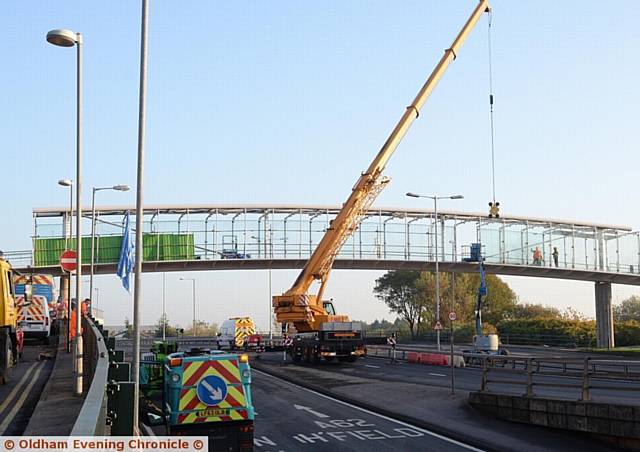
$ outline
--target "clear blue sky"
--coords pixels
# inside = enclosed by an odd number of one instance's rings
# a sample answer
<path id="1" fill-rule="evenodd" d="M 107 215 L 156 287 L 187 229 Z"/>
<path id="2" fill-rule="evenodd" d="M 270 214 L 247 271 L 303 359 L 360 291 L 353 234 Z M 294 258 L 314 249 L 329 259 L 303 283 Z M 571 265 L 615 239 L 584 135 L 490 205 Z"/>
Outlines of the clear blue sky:
<path id="1" fill-rule="evenodd" d="M 306 2 L 175 2 L 151 0 L 150 14 L 148 117 L 145 195 L 147 203 L 341 203 L 477 2 L 473 1 L 328 1 L 312 5 Z M 640 1 L 618 1 L 608 6 L 596 1 L 544 2 L 495 0 L 493 33 L 496 130 L 497 195 L 505 213 L 615 223 L 640 228 L 640 211 L 637 207 L 638 140 Z M 72 176 L 75 160 L 75 51 L 47 45 L 44 34 L 52 28 L 70 28 L 85 34 L 85 200 L 88 205 L 90 187 L 135 182 L 140 16 L 140 1 L 91 2 L 81 1 L 49 2 L 23 0 L 5 3 L 0 21 L 5 34 L 0 43 L 4 64 L 0 76 L 4 108 L 0 111 L 3 181 L 10 188 L 2 203 L 0 250 L 29 249 L 32 227 L 31 208 L 66 205 L 66 194 L 55 181 Z M 488 125 L 487 24 L 483 17 L 386 169 L 393 182 L 378 200 L 378 206 L 413 206 L 416 202 L 403 196 L 406 191 L 464 193 L 465 199 L 455 204 L 460 210 L 483 211 L 490 196 L 490 155 Z M 203 318 L 217 322 L 234 313 L 229 303 L 238 303 L 264 324 L 267 314 L 266 272 L 199 273 Z M 376 272 L 336 272 L 327 294 L 337 299 L 342 310 L 365 320 L 388 315 L 384 306 L 370 294 Z M 592 284 L 508 279 L 523 300 L 573 307 L 593 315 Z M 131 310 L 130 300 L 113 277 L 100 277 L 101 305 L 111 304 L 107 323 L 119 323 Z M 190 292 L 176 273 L 168 276 L 172 320 L 185 324 L 191 313 L 181 305 L 190 299 Z M 159 316 L 159 275 L 146 276 L 144 322 L 151 323 Z M 134 193 L 102 193 L 103 203 L 134 203 Z M 286 289 L 296 274 L 292 272 L 274 272 L 274 292 Z M 615 287 L 614 298 L 633 293 L 632 289 Z"/>

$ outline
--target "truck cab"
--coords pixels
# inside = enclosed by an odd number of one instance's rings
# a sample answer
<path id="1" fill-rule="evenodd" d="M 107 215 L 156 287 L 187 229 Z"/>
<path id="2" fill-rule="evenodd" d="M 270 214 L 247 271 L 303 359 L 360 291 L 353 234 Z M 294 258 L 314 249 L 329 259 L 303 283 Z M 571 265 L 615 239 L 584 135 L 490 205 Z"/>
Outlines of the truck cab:
<path id="1" fill-rule="evenodd" d="M 18 322 L 18 318 L 15 301 L 15 294 L 13 282 L 13 272 L 10 264 L 4 259 L 4 255 L 0 251 L 0 384 L 6 384 L 12 369 L 18 362 L 23 350 L 24 344 L 24 334 Z M 27 286 L 26 296 L 29 301 L 31 294 L 31 288 Z"/>

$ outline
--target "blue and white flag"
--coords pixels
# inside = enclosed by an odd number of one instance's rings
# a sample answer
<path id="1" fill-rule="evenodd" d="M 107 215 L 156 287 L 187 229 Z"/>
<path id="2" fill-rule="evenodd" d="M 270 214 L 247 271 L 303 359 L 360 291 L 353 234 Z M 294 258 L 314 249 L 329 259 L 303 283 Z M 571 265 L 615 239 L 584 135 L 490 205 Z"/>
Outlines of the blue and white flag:
<path id="1" fill-rule="evenodd" d="M 124 229 L 124 233 L 122 243 L 117 270 L 117 274 L 121 279 L 123 287 L 130 292 L 130 275 L 134 268 L 133 245 L 130 238 L 130 229 L 129 212 L 127 212 L 124 220 L 125 224 Z"/>

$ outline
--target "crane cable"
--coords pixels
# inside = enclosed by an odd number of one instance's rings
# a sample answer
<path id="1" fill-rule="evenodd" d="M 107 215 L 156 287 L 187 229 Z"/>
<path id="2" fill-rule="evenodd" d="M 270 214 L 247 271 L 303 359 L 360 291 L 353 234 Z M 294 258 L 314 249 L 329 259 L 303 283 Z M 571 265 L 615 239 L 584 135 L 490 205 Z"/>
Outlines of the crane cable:
<path id="1" fill-rule="evenodd" d="M 494 111 L 493 107 L 494 103 L 492 67 L 491 26 L 492 28 L 492 10 L 489 10 L 488 15 L 488 59 L 489 81 L 489 93 L 490 115 L 490 125 L 491 147 L 491 156 L 492 178 L 492 193 L 493 205 L 496 206 L 495 176 L 495 154 L 494 131 Z"/>

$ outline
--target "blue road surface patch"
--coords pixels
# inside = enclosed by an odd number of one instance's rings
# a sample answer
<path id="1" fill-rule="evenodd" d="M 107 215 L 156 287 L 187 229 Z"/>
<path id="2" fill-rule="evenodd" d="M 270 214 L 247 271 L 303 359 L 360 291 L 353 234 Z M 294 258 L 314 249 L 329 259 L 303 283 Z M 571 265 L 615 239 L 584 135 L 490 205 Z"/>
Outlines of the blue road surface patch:
<path id="1" fill-rule="evenodd" d="M 228 392 L 226 383 L 220 377 L 213 375 L 209 375 L 200 380 L 197 386 L 197 395 L 200 401 L 206 405 L 211 406 L 217 405 L 225 400 Z"/>

